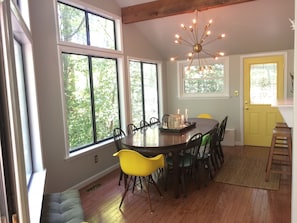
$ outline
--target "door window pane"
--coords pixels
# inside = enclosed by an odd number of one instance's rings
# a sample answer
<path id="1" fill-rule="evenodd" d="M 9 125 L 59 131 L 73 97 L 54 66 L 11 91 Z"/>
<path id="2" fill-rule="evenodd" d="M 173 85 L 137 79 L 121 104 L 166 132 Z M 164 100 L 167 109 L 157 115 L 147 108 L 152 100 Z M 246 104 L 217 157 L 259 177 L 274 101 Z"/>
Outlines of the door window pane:
<path id="1" fill-rule="evenodd" d="M 253 104 L 272 104 L 276 101 L 277 97 L 277 64 L 275 63 L 268 63 L 266 64 L 255 64 L 251 65 L 250 72 L 250 103 Z"/>

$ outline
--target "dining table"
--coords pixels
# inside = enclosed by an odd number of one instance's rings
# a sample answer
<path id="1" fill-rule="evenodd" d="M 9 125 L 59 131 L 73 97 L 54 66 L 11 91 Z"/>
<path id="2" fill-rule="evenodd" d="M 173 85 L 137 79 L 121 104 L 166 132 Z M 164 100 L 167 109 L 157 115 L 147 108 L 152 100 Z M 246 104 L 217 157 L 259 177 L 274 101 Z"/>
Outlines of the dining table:
<path id="1" fill-rule="evenodd" d="M 160 154 L 171 154 L 173 163 L 173 187 L 174 195 L 177 199 L 179 196 L 179 154 L 182 150 L 186 148 L 186 144 L 189 139 L 196 133 L 200 133 L 204 135 L 208 134 L 212 129 L 218 126 L 219 122 L 215 119 L 197 118 L 189 118 L 187 121 L 187 125 L 188 127 L 178 130 L 163 128 L 161 124 L 157 124 L 149 126 L 142 128 L 135 132 L 124 137 L 121 141 L 123 146 L 129 149 L 135 150 L 142 154 L 152 156 Z"/>

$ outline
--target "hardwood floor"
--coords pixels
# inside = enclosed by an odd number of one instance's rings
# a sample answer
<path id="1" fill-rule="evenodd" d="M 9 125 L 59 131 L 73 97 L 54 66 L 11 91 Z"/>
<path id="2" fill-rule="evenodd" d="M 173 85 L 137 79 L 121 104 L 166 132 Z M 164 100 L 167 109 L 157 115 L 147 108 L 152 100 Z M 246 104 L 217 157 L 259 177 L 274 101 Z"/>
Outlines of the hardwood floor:
<path id="1" fill-rule="evenodd" d="M 82 204 L 86 218 L 89 223 L 142 222 L 181 222 L 234 223 L 289 223 L 291 216 L 291 177 L 285 175 L 281 177 L 280 185 L 280 189 L 276 191 L 272 191 L 236 186 L 210 181 L 206 187 L 202 186 L 199 190 L 193 185 L 187 185 L 188 197 L 174 198 L 170 185 L 165 193 L 163 183 L 160 181 L 160 188 L 163 194 L 162 199 L 154 188 L 150 186 L 152 205 L 155 212 L 150 213 L 146 193 L 137 188 L 133 194 L 129 191 L 120 211 L 118 207 L 124 190 L 124 185 L 118 186 L 119 170 L 113 172 L 99 180 L 80 190 Z M 226 161 L 230 153 L 239 153 L 244 147 L 229 147 L 224 149 Z"/>

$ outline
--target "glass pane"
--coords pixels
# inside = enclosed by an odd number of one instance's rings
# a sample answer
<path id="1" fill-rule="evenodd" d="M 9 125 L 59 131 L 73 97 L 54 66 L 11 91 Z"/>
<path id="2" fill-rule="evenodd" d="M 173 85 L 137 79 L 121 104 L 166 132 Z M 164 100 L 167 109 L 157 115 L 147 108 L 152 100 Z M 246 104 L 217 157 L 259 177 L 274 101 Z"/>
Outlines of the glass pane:
<path id="1" fill-rule="evenodd" d="M 158 93 L 157 88 L 158 90 L 157 81 L 157 68 L 156 64 L 151 64 L 143 63 L 143 72 L 144 92 L 145 112 L 145 119 L 148 120 L 152 117 L 159 117 L 158 114 Z"/>
<path id="2" fill-rule="evenodd" d="M 22 47 L 15 39 L 14 41 L 14 45 L 16 68 L 17 82 L 19 101 L 21 123 L 22 133 L 23 148 L 25 163 L 26 175 L 26 179 L 27 185 L 29 184 L 33 169 L 32 166 L 32 161 L 31 146 L 30 137 L 29 124 L 28 115 L 26 94 L 25 83 L 25 76 L 23 66 L 24 68 L 23 61 Z"/>
<path id="3" fill-rule="evenodd" d="M 184 93 L 187 94 L 202 94 L 223 93 L 224 91 L 224 64 L 210 64 L 212 65 L 208 65 L 201 68 L 196 65 L 190 66 L 190 69 L 188 69 L 188 65 L 184 67 Z"/>
<path id="4" fill-rule="evenodd" d="M 250 104 L 272 104 L 277 98 L 277 64 L 275 63 L 268 63 L 266 64 L 255 64 L 251 65 L 250 72 Z"/>
<path id="5" fill-rule="evenodd" d="M 115 35 L 114 31 L 115 31 L 114 25 L 114 21 L 89 13 L 88 15 L 89 17 L 89 25 L 90 41 L 90 45 L 109 49 L 115 49 Z"/>
<path id="6" fill-rule="evenodd" d="M 216 79 L 218 80 L 212 79 L 202 79 L 194 80 L 196 79 L 192 80 L 185 80 L 184 85 L 185 88 L 184 91 L 187 94 L 206 94 L 223 93 L 224 82 L 223 79 Z"/>
<path id="7" fill-rule="evenodd" d="M 68 127 L 68 140 L 70 151 L 76 148 L 84 146 L 89 144 L 93 142 L 93 135 L 92 116 L 91 105 L 90 84 L 89 77 L 88 60 L 87 56 L 76 55 L 63 53 L 62 56 L 63 61 L 64 87 L 66 103 L 67 129 Z"/>
<path id="8" fill-rule="evenodd" d="M 78 9 L 61 3 L 58 3 L 58 16 L 59 22 L 60 40 L 63 41 L 72 42 L 74 43 L 86 45 L 87 44 L 86 25 L 85 19 L 85 15 L 84 11 Z"/>
<path id="9" fill-rule="evenodd" d="M 141 62 L 131 61 L 129 62 L 130 76 L 130 87 L 131 93 L 130 97 L 131 103 L 131 108 L 132 122 L 137 125 L 138 125 L 143 118 L 143 100 L 142 95 L 143 95 L 142 91 L 141 72 Z"/>
<path id="10" fill-rule="evenodd" d="M 118 101 L 118 95 L 117 72 L 117 64 L 115 59 L 97 58 L 92 58 L 93 85 L 94 99 L 95 106 L 96 128 L 96 133 L 97 141 L 99 141 L 113 136 L 113 129 L 120 126 L 119 112 Z"/>

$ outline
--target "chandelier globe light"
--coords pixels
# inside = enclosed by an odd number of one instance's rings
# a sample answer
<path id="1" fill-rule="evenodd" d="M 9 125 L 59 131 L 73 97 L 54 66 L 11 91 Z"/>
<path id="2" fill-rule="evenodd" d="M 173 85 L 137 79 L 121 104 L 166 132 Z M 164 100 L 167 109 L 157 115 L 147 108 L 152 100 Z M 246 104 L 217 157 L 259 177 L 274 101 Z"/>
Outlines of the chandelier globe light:
<path id="1" fill-rule="evenodd" d="M 189 52 L 187 56 L 187 60 L 189 61 L 188 69 L 190 69 L 194 59 L 197 58 L 199 63 L 198 62 L 199 70 L 203 70 L 207 68 L 209 67 L 207 67 L 202 65 L 201 62 L 203 55 L 214 59 L 218 59 L 218 57 L 223 56 L 224 56 L 224 52 L 219 51 L 214 53 L 211 53 L 211 52 L 207 50 L 206 46 L 216 41 L 217 40 L 225 38 L 225 34 L 221 34 L 215 38 L 214 39 L 210 39 L 211 32 L 210 28 L 213 21 L 212 19 L 208 21 L 208 23 L 203 27 L 205 28 L 201 31 L 201 34 L 199 34 L 199 28 L 197 23 L 198 19 L 198 12 L 199 11 L 195 10 L 195 17 L 192 21 L 192 24 L 189 26 L 182 24 L 181 25 L 182 30 L 186 33 L 187 37 L 188 38 L 185 38 L 178 34 L 175 34 L 175 41 L 173 41 L 177 44 L 181 44 L 190 47 L 191 51 Z M 169 59 L 172 61 L 175 61 L 177 57 L 173 57 Z"/>

